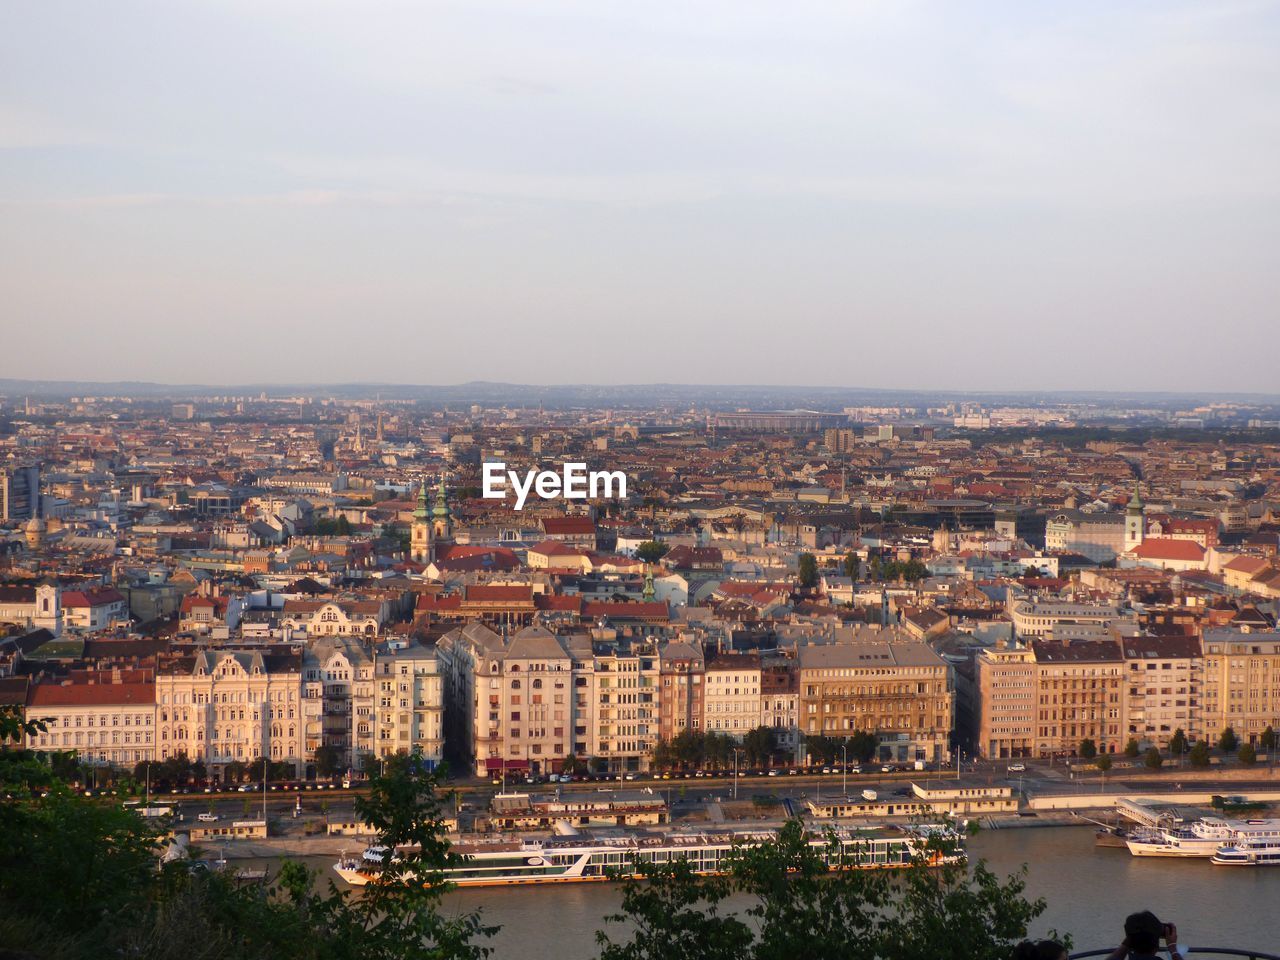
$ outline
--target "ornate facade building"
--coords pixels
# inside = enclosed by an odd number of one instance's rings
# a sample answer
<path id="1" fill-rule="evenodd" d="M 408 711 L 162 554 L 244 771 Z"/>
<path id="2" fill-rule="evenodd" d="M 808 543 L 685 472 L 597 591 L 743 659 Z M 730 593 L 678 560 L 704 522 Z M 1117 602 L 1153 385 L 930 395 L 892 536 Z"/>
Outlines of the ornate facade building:
<path id="1" fill-rule="evenodd" d="M 302 648 L 295 646 L 278 645 L 243 649 L 198 650 L 173 657 L 158 667 L 155 686 L 159 761 L 180 753 L 204 763 L 211 776 L 221 777 L 230 762 L 248 763 L 260 757 L 292 764 L 300 776 L 306 754 L 302 705 Z"/>

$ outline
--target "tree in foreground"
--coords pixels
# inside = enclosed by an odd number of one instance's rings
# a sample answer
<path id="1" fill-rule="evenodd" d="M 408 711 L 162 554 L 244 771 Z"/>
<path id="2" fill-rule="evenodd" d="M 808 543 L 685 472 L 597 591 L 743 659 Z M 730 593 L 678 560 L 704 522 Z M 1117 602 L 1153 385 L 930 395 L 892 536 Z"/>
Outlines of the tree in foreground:
<path id="1" fill-rule="evenodd" d="M 1125 756 L 1131 758 L 1135 758 L 1139 756 L 1140 752 L 1140 747 L 1136 738 L 1130 738 L 1126 744 L 1124 751 Z"/>
<path id="2" fill-rule="evenodd" d="M 1079 754 L 1081 758 L 1088 760 L 1094 759 L 1098 753 L 1097 746 L 1094 740 L 1087 738 L 1081 741 L 1079 748 Z"/>
<path id="3" fill-rule="evenodd" d="M 1094 762 L 1097 769 L 1104 774 L 1112 768 L 1113 762 L 1110 754 L 1103 753 L 1097 756 Z"/>
<path id="4" fill-rule="evenodd" d="M 601 960 L 787 960 L 794 957 L 824 960 L 1004 960 L 1045 906 L 1043 900 L 1028 901 L 1022 873 L 1002 880 L 978 862 L 970 868 L 960 861 L 933 868 L 926 864 L 927 854 L 954 852 L 954 841 L 935 836 L 913 866 L 899 871 L 849 869 L 828 871 L 823 849 L 811 845 L 800 822 L 792 820 L 773 841 L 739 849 L 729 858 L 727 877 L 698 877 L 684 861 L 660 865 L 638 864 L 633 868 L 641 879 L 626 880 L 621 911 L 606 920 L 632 926 L 628 934 L 614 941 L 604 930 L 597 933 Z M 735 893 L 749 900 L 743 917 L 724 914 L 725 901 Z M 833 843 L 824 853 L 840 863 L 839 846 Z"/>
<path id="5" fill-rule="evenodd" d="M 1249 766 L 1254 765 L 1257 761 L 1257 755 L 1256 750 L 1252 744 L 1244 743 L 1240 747 L 1237 755 L 1242 764 Z"/>
<path id="6" fill-rule="evenodd" d="M 1144 756 L 1144 763 L 1146 767 L 1153 770 L 1157 770 L 1161 768 L 1163 764 L 1163 758 L 1158 748 L 1153 746 L 1147 750 Z"/>
<path id="7" fill-rule="evenodd" d="M 1179 727 L 1174 732 L 1169 745 L 1170 752 L 1175 756 L 1180 758 L 1183 754 L 1187 752 L 1187 739 L 1184 730 Z"/>
<path id="8" fill-rule="evenodd" d="M 415 757 L 389 757 L 385 776 L 373 776 L 370 795 L 357 801 L 357 813 L 376 830 L 381 844 L 403 851 L 389 866 L 385 883 L 371 884 L 357 897 L 295 862 L 283 863 L 272 887 L 239 886 L 223 874 L 195 871 L 182 861 L 156 870 L 160 842 L 154 826 L 120 805 L 85 799 L 50 779 L 48 766 L 0 750 L 0 775 L 8 775 L 0 796 L 0 944 L 50 960 L 85 960 L 107 956 L 141 960 L 482 960 L 489 952 L 482 942 L 497 929 L 483 925 L 478 913 L 442 913 L 439 900 L 448 887 L 442 871 L 461 861 L 445 840 L 437 775 L 424 772 Z"/>

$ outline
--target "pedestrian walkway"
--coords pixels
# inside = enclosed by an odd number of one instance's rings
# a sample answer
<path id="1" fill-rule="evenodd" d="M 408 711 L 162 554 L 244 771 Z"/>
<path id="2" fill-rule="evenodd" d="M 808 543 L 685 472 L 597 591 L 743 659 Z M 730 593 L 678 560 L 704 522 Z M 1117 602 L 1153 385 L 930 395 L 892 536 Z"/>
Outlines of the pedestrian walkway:
<path id="1" fill-rule="evenodd" d="M 718 801 L 707 803 L 707 810 L 708 818 L 711 822 L 724 823 L 726 820 L 725 814 L 721 805 Z"/>

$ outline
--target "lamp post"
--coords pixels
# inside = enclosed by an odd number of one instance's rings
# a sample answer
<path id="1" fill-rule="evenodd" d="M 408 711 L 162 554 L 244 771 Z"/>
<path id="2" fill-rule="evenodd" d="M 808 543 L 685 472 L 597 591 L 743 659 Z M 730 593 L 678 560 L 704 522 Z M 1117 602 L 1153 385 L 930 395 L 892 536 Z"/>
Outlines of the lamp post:
<path id="1" fill-rule="evenodd" d="M 734 757 L 734 774 L 733 797 L 736 801 L 738 797 L 738 756 L 741 751 L 740 748 L 735 747 L 733 751 Z"/>
<path id="2" fill-rule="evenodd" d="M 847 740 L 842 746 L 842 791 L 846 799 L 848 798 L 847 785 Z"/>

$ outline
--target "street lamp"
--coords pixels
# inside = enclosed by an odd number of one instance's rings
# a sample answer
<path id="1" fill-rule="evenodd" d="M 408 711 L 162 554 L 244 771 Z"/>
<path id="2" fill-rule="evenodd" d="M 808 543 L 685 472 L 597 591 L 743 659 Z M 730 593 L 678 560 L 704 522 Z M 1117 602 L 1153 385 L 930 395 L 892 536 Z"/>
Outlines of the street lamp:
<path id="1" fill-rule="evenodd" d="M 734 755 L 734 776 L 733 797 L 736 801 L 738 797 L 738 756 L 742 749 L 735 747 L 733 751 Z"/>

